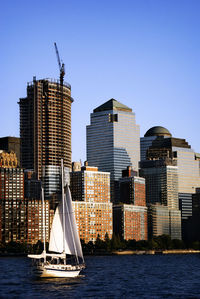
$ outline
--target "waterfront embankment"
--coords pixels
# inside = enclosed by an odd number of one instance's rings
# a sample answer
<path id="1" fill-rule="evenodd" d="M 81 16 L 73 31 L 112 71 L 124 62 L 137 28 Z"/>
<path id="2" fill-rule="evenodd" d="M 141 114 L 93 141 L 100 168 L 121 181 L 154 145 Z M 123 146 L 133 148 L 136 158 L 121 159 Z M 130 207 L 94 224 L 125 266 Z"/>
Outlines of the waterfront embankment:
<path id="1" fill-rule="evenodd" d="M 148 254 L 152 255 L 157 254 L 200 254 L 200 250 L 186 249 L 174 249 L 172 250 L 129 250 L 117 251 L 113 251 L 112 254 L 117 255 L 139 255 Z"/>

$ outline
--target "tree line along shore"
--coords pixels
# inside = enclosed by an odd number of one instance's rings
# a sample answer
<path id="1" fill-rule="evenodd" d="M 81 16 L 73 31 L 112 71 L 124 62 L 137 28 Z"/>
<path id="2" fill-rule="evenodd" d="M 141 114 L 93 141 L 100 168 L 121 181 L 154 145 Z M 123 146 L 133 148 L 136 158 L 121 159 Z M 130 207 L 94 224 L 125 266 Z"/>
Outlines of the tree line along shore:
<path id="1" fill-rule="evenodd" d="M 84 255 L 89 255 L 122 254 L 162 254 L 195 253 L 200 253 L 200 242 L 198 241 L 189 244 L 185 244 L 183 241 L 175 239 L 172 240 L 169 235 L 162 235 L 154 238 L 148 241 L 124 240 L 120 239 L 120 237 L 113 234 L 111 240 L 106 233 L 104 240 L 101 240 L 99 236 L 97 238 L 95 242 L 89 241 L 91 242 L 85 243 L 82 239 L 81 241 Z M 43 250 L 43 242 L 39 241 L 33 245 L 25 243 L 18 242 L 0 243 L 0 256 L 11 255 L 25 255 L 29 253 L 33 253 L 40 254 Z M 48 243 L 47 246 L 48 249 Z"/>

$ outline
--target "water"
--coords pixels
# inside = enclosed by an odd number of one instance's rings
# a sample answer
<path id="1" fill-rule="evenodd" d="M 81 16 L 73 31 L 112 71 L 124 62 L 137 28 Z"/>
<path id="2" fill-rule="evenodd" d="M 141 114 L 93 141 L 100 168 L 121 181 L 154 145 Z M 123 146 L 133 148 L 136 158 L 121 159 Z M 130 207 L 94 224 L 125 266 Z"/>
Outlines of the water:
<path id="1" fill-rule="evenodd" d="M 143 255 L 141 256 L 114 256 L 86 257 L 86 261 L 87 267 L 80 277 L 73 279 L 35 279 L 30 270 L 30 262 L 28 258 L 0 258 L 0 298 L 29 298 L 89 298 L 159 298 L 200 298 L 200 255 Z"/>

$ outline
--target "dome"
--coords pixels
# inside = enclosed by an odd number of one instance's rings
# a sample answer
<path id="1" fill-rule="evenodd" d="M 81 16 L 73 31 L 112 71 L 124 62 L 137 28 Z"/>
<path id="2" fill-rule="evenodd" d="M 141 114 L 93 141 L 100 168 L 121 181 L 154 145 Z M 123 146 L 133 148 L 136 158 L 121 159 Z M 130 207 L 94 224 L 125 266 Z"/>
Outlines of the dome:
<path id="1" fill-rule="evenodd" d="M 144 137 L 155 136 L 166 136 L 170 137 L 172 136 L 170 132 L 165 128 L 160 126 L 157 126 L 150 128 L 146 133 L 144 136 Z"/>

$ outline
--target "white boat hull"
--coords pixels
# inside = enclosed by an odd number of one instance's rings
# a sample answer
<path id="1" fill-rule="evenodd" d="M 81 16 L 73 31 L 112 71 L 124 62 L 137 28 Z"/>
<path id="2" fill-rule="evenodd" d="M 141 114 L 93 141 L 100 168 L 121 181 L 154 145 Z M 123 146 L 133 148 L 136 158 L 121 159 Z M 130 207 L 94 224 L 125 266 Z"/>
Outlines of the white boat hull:
<path id="1" fill-rule="evenodd" d="M 49 277 L 56 278 L 70 278 L 77 277 L 82 269 L 83 269 L 83 267 L 73 266 L 66 266 L 68 267 L 61 265 L 63 266 L 53 265 L 46 265 L 42 266 L 38 266 L 35 270 L 34 273 L 38 276 L 44 278 L 51 278 Z"/>

